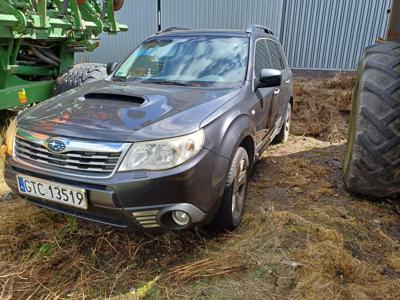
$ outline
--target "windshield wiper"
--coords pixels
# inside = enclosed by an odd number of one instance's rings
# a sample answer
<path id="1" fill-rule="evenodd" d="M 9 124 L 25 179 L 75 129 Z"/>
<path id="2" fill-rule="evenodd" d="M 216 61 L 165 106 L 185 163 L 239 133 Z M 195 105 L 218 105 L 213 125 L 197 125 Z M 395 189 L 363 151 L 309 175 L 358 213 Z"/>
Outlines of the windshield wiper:
<path id="1" fill-rule="evenodd" d="M 148 79 L 141 82 L 148 83 L 152 83 L 166 85 L 186 86 L 191 86 L 191 84 L 177 81 L 169 80 L 164 80 Z"/>

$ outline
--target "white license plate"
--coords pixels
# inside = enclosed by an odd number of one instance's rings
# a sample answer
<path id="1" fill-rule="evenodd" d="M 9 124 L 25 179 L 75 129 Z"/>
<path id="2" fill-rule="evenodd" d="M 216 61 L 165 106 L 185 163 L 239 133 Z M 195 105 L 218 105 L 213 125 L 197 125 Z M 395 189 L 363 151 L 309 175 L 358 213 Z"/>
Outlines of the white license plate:
<path id="1" fill-rule="evenodd" d="M 44 199 L 83 209 L 87 209 L 87 204 L 86 193 L 84 189 L 78 188 L 72 186 L 60 184 L 41 179 L 23 175 L 18 174 L 17 179 L 19 192 L 22 194 Z"/>

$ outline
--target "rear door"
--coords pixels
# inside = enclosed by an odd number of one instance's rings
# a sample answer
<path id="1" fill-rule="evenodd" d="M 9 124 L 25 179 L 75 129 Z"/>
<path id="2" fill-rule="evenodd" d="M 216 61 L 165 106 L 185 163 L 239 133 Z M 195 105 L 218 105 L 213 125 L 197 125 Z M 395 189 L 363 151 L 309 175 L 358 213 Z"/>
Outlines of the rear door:
<path id="1" fill-rule="evenodd" d="M 290 75 L 287 71 L 283 58 L 281 54 L 281 46 L 276 41 L 269 39 L 266 40 L 268 48 L 271 58 L 271 64 L 270 68 L 280 70 L 282 73 L 282 81 L 280 86 L 276 88 L 272 106 L 271 121 L 270 127 L 272 131 L 278 130 L 279 129 L 283 119 L 286 111 L 286 107 L 288 100 L 288 89 L 287 87 L 290 82 Z"/>
<path id="2" fill-rule="evenodd" d="M 255 87 L 259 80 L 259 76 L 262 69 L 270 68 L 271 64 L 271 59 L 265 38 L 259 38 L 255 43 L 253 67 L 254 72 L 253 77 L 253 82 L 252 103 L 254 103 L 252 110 L 253 117 L 256 125 L 256 137 L 257 147 L 261 146 L 266 138 L 269 134 L 271 129 L 270 127 L 273 102 L 275 88 L 255 88 Z"/>

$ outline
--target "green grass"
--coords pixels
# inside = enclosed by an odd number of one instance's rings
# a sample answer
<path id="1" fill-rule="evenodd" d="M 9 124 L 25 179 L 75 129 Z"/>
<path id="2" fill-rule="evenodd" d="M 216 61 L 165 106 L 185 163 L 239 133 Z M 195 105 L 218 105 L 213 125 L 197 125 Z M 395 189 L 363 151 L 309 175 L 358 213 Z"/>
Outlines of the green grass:
<path id="1" fill-rule="evenodd" d="M 38 249 L 38 255 L 43 256 L 51 256 L 53 254 L 54 250 L 57 246 L 58 245 L 54 242 L 49 242 L 41 245 Z"/>
<path id="2" fill-rule="evenodd" d="M 59 239 L 63 239 L 67 236 L 73 235 L 73 234 L 77 232 L 79 228 L 77 219 L 73 217 L 69 216 L 67 216 L 66 219 L 67 219 L 67 223 L 58 231 L 57 236 Z"/>

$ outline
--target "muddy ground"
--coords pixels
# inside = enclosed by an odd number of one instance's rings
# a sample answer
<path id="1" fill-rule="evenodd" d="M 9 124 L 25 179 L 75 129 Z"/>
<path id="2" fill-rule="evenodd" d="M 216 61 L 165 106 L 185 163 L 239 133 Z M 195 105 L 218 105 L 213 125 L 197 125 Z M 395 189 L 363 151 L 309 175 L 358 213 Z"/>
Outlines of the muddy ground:
<path id="1" fill-rule="evenodd" d="M 196 230 L 163 234 L 127 233 L 39 209 L 24 203 L 20 198 L 0 201 L 0 299 L 160 299 L 400 299 L 400 218 L 397 203 L 386 201 L 372 201 L 347 193 L 342 182 L 342 159 L 344 154 L 347 121 L 353 83 L 353 77 L 338 76 L 332 79 L 313 80 L 297 78 L 295 85 L 296 104 L 291 137 L 288 143 L 270 147 L 258 163 L 250 182 L 247 207 L 243 225 L 233 233 L 220 234 Z M 7 193 L 7 187 L 1 182 L 1 193 Z"/>

